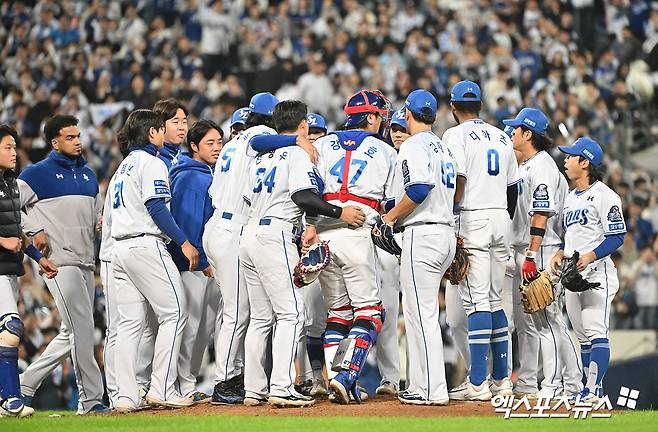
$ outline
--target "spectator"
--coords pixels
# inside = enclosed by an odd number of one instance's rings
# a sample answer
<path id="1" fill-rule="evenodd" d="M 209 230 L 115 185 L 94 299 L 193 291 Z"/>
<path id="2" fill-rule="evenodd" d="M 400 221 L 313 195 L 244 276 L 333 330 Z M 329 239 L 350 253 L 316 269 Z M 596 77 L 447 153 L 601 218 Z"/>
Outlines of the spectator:
<path id="1" fill-rule="evenodd" d="M 629 215 L 627 225 L 628 229 L 632 230 L 635 243 L 638 250 L 642 249 L 647 245 L 652 245 L 654 240 L 654 231 L 651 223 L 642 216 L 643 209 L 648 203 L 643 199 L 635 196 L 632 200 L 629 210 Z"/>
<path id="2" fill-rule="evenodd" d="M 630 276 L 634 283 L 635 296 L 638 308 L 638 313 L 635 319 L 635 328 L 642 329 L 656 329 L 658 321 L 657 310 L 658 312 L 658 263 L 656 259 L 656 254 L 652 249 L 652 245 L 646 245 L 640 249 L 640 259 L 635 262 L 631 268 Z"/>

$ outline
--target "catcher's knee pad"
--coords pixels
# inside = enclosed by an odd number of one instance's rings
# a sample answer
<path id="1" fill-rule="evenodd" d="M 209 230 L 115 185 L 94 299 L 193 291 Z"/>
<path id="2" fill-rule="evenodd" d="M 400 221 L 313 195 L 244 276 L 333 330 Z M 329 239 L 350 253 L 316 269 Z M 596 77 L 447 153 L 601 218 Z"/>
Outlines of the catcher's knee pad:
<path id="1" fill-rule="evenodd" d="M 18 314 L 14 313 L 11 313 L 0 316 L 0 346 L 13 347 L 18 347 L 20 339 L 24 331 L 24 325 Z"/>
<path id="2" fill-rule="evenodd" d="M 324 347 L 337 346 L 347 335 L 353 322 L 352 320 L 353 316 L 351 307 L 350 305 L 329 310 L 328 317 L 326 323 L 326 327 L 323 336 Z"/>
<path id="3" fill-rule="evenodd" d="M 368 306 L 356 309 L 354 312 L 354 326 L 360 326 L 368 330 L 371 326 L 375 333 L 375 335 L 379 333 L 385 319 L 385 309 L 381 303 L 373 306 Z"/>

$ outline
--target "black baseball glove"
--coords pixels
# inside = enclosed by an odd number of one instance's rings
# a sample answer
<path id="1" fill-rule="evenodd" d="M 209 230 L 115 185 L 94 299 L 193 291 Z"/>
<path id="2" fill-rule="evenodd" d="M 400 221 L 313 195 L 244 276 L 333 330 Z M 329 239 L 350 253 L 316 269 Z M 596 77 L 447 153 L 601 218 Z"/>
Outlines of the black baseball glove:
<path id="1" fill-rule="evenodd" d="M 577 263 L 579 259 L 579 252 L 575 250 L 571 258 L 564 258 L 562 264 L 560 281 L 563 287 L 568 290 L 574 292 L 583 292 L 592 289 L 599 289 L 601 283 L 595 282 L 590 282 L 583 278 L 577 268 Z"/>
<path id="2" fill-rule="evenodd" d="M 385 223 L 381 215 L 371 229 L 371 235 L 373 242 L 376 246 L 393 255 L 399 256 L 401 253 L 401 249 L 394 237 L 393 227 Z"/>

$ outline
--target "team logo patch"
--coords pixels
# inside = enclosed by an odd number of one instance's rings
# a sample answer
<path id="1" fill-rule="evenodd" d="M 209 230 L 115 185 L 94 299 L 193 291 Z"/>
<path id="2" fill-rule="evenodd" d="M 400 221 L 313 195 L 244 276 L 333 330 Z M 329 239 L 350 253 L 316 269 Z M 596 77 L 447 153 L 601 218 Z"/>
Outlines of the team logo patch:
<path id="1" fill-rule="evenodd" d="M 607 217 L 608 221 L 613 222 L 620 222 L 623 220 L 622 215 L 618 206 L 617 205 L 613 205 L 610 209 L 607 215 Z"/>
<path id="2" fill-rule="evenodd" d="M 546 184 L 539 184 L 533 193 L 533 198 L 536 200 L 549 200 L 549 196 L 547 186 Z"/>
<path id="3" fill-rule="evenodd" d="M 404 184 L 406 184 L 410 182 L 410 174 L 409 172 L 407 160 L 405 160 L 407 159 L 403 160 L 401 168 L 402 168 L 403 180 Z"/>

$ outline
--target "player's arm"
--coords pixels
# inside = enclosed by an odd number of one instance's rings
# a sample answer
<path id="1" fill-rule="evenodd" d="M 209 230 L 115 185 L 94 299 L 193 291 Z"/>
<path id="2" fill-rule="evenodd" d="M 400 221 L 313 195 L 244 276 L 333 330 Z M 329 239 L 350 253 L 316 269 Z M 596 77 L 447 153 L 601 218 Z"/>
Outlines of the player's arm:
<path id="1" fill-rule="evenodd" d="M 428 158 L 432 156 L 427 153 L 418 145 L 412 146 L 405 146 L 400 150 L 399 157 L 401 164 L 401 170 L 405 192 L 399 202 L 386 214 L 383 217 L 384 222 L 390 225 L 394 224 L 397 220 L 406 218 L 410 214 L 426 199 L 431 189 L 435 186 L 431 181 L 431 176 Z"/>
<path id="2" fill-rule="evenodd" d="M 56 276 L 58 272 L 57 266 L 45 257 L 41 253 L 30 241 L 28 237 L 23 233 L 21 233 L 22 241 L 22 247 L 25 254 L 36 262 L 45 276 L 50 279 Z"/>
<path id="3" fill-rule="evenodd" d="M 323 200 L 317 193 L 315 189 L 304 189 L 291 194 L 291 198 L 294 203 L 307 213 L 307 220 L 313 225 L 318 215 L 339 219 L 351 226 L 358 227 L 364 224 L 365 219 L 365 215 L 359 207 L 355 206 L 350 206 L 342 207 L 331 204 Z"/>
<path id="4" fill-rule="evenodd" d="M 33 169 L 26 169 L 17 180 L 17 184 L 19 188 L 20 201 L 20 205 L 23 212 L 21 223 L 23 231 L 29 235 L 34 237 L 34 242 L 39 251 L 48 256 L 50 252 L 49 240 L 44 228 L 43 224 L 39 219 L 34 209 L 34 205 L 39 201 L 39 197 L 30 184 L 33 181 L 36 174 Z"/>
<path id="5" fill-rule="evenodd" d="M 518 197 L 518 182 L 508 186 L 506 191 L 507 199 L 507 209 L 510 219 L 513 219 L 515 213 Z"/>
<path id="6" fill-rule="evenodd" d="M 308 153 L 313 163 L 317 163 L 317 151 L 311 142 L 306 138 L 301 136 L 284 134 L 276 135 L 263 134 L 253 137 L 249 142 L 250 146 L 258 153 L 266 153 L 280 148 L 298 146 Z"/>
<path id="7" fill-rule="evenodd" d="M 410 191 L 413 187 L 408 188 L 399 203 L 398 203 L 387 213 L 383 217 L 384 222 L 389 225 L 393 225 L 398 219 L 404 219 L 416 209 L 422 202 L 429 192 L 429 187 L 427 187 L 427 191 L 425 192 L 421 189 L 414 189 Z M 420 202 L 413 201 L 415 200 L 420 199 Z M 409 197 L 411 193 L 414 198 Z M 414 185 L 417 186 L 427 186 L 425 185 Z"/>
<path id="8" fill-rule="evenodd" d="M 536 265 L 536 257 L 544 237 L 546 230 L 549 214 L 545 212 L 534 212 L 530 219 L 530 243 L 525 254 L 525 259 L 522 265 L 522 276 L 525 281 L 529 281 L 533 279 L 539 274 Z"/>
<path id="9" fill-rule="evenodd" d="M 459 213 L 465 194 L 466 181 L 466 177 L 461 175 L 457 175 L 456 182 L 456 186 L 454 198 L 453 211 L 455 214 Z"/>

